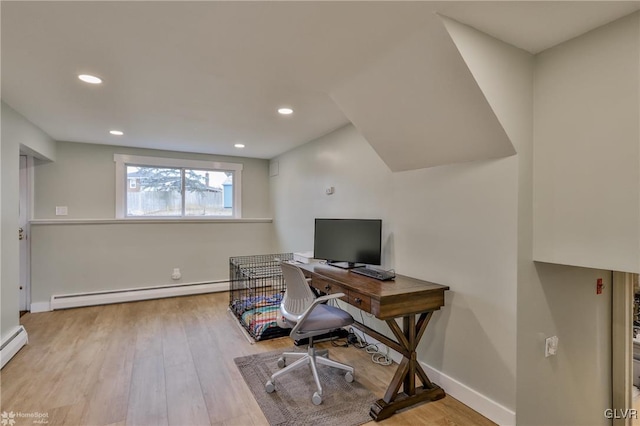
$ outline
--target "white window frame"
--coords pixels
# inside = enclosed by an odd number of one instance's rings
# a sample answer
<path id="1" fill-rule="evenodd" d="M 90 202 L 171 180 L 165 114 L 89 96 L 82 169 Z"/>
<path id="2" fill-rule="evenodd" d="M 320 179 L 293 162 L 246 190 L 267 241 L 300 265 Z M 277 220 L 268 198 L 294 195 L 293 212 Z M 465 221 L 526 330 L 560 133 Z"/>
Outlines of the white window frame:
<path id="1" fill-rule="evenodd" d="M 145 216 L 127 216 L 125 208 L 126 187 L 127 183 L 126 166 L 130 165 L 154 167 L 185 168 L 201 170 L 220 171 L 229 171 L 233 172 L 233 211 L 231 217 L 221 216 L 193 217 L 180 216 L 175 218 L 187 220 L 209 219 L 216 218 L 223 219 L 227 218 L 232 219 L 238 219 L 242 218 L 241 209 L 241 198 L 242 176 L 243 165 L 239 163 L 233 163 L 158 157 L 141 156 L 121 154 L 114 154 L 115 170 L 115 217 L 119 219 L 153 219 L 153 217 Z M 156 217 L 159 219 L 166 219 L 166 217 Z"/>

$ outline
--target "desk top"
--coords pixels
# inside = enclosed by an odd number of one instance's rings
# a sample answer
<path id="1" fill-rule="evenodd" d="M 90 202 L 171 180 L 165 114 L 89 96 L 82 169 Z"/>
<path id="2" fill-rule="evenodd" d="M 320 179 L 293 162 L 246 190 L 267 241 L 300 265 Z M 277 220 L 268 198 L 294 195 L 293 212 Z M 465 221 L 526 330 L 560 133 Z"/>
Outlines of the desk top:
<path id="1" fill-rule="evenodd" d="M 373 314 L 380 319 L 385 319 L 410 314 L 436 310 L 444 305 L 444 291 L 449 290 L 449 287 L 397 274 L 395 280 L 383 281 L 354 273 L 347 270 L 323 264 L 314 263 L 310 264 L 298 264 L 298 266 L 312 278 L 312 286 L 327 293 L 342 292 L 346 294 L 344 301 Z"/>

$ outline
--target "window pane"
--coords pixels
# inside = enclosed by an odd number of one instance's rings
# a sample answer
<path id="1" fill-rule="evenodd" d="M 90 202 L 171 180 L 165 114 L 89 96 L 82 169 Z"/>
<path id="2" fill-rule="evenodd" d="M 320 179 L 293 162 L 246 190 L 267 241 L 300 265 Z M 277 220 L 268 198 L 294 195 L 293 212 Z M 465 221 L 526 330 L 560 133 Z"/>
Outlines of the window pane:
<path id="1" fill-rule="evenodd" d="M 181 203 L 181 196 L 182 182 L 180 169 L 170 168 L 127 166 L 127 216 L 181 216 L 182 212 Z"/>
<path id="2" fill-rule="evenodd" d="M 232 216 L 233 212 L 233 172 L 212 171 L 191 169 L 185 169 L 185 215 L 190 216 Z"/>

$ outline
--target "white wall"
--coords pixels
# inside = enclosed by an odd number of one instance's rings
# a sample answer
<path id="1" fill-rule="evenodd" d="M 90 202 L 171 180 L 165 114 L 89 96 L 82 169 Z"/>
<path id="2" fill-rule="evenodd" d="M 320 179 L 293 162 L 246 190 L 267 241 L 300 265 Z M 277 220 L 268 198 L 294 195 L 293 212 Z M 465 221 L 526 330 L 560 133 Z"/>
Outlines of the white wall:
<path id="1" fill-rule="evenodd" d="M 32 303 L 47 303 L 52 295 L 123 289 L 180 283 L 208 282 L 229 279 L 229 256 L 272 253 L 272 222 L 254 223 L 154 223 L 132 224 L 121 223 L 91 224 L 32 225 Z M 180 268 L 182 275 L 180 281 L 171 279 L 173 268 Z"/>
<path id="2" fill-rule="evenodd" d="M 289 173 L 272 179 L 272 204 L 276 221 L 276 234 L 283 249 L 302 249 L 312 247 L 313 218 L 330 211 L 334 216 L 351 217 L 356 213 L 369 218 L 374 211 L 383 217 L 387 234 L 384 257 L 386 267 L 395 267 L 397 272 L 452 286 L 447 295 L 445 308 L 434 316 L 426 339 L 419 349 L 419 359 L 474 391 L 495 406 L 487 415 L 512 423 L 516 402 L 516 313 L 518 205 L 518 157 L 395 173 L 390 173 L 372 149 L 353 128 L 348 127 L 283 155 L 278 160 L 281 170 Z M 529 55 L 453 22 L 448 22 L 448 29 L 476 79 L 483 81 L 482 89 L 492 95 L 488 100 L 513 143 L 531 144 L 532 59 Z M 332 204 L 323 193 L 323 186 L 329 185 L 336 175 L 342 178 L 335 191 L 349 201 Z M 298 209 L 293 207 L 285 194 L 304 200 Z M 302 218 L 291 230 L 288 226 L 290 208 L 292 216 Z M 375 329 L 385 332 L 387 327 L 365 317 Z M 468 58 L 470 52 L 477 54 L 480 58 Z M 473 407 L 478 401 L 465 400 Z M 367 207 L 359 212 L 354 206 Z"/>
<path id="3" fill-rule="evenodd" d="M 523 208 L 519 216 L 522 226 L 520 238 L 536 245 L 520 245 L 520 253 L 575 265 L 603 265 L 612 268 L 630 260 L 628 254 L 619 251 L 622 247 L 637 250 L 637 192 L 623 189 L 629 184 L 629 173 L 637 175 L 637 147 L 638 113 L 637 107 L 638 81 L 637 14 L 620 20 L 539 54 L 535 59 L 535 107 L 533 155 L 529 154 L 521 160 L 521 196 Z M 589 425 L 610 424 L 603 414 L 611 405 L 611 271 L 533 262 L 522 260 L 519 265 L 518 294 L 518 334 L 517 413 L 518 425 Z M 545 337 L 559 336 L 559 351 L 556 357 L 544 358 Z M 632 222 L 624 219 L 630 212 L 618 212 L 615 203 L 623 203 L 635 216 Z M 635 130 L 624 128 L 629 112 L 635 115 Z M 595 289 L 598 277 L 606 283 L 603 294 L 597 296 Z M 607 216 L 619 214 L 621 222 L 613 223 Z M 617 227 L 624 224 L 633 224 L 625 230 Z M 576 209 L 570 217 L 565 215 L 572 209 Z M 631 110 L 620 111 L 622 104 Z M 615 170 L 620 167 L 635 170 Z M 630 102 L 629 94 L 637 101 Z M 635 86 L 635 93 L 627 92 Z"/>
<path id="4" fill-rule="evenodd" d="M 519 306 L 516 300 L 518 288 L 523 278 L 522 271 L 533 266 L 531 252 L 531 171 L 533 130 L 533 56 L 526 52 L 496 40 L 467 26 L 443 17 L 443 21 L 462 56 L 496 116 L 517 151 L 517 156 L 514 160 L 515 173 L 510 177 L 517 193 L 517 211 L 506 210 L 502 213 L 511 215 L 509 221 L 516 220 L 517 238 L 517 246 L 513 248 L 513 252 L 504 255 L 504 262 L 512 265 L 515 274 L 515 283 L 508 289 L 510 304 L 503 304 L 497 309 L 506 311 L 511 315 L 519 315 Z M 515 386 L 519 384 L 517 370 L 517 345 L 515 340 L 511 340 L 501 348 L 502 357 L 508 359 Z M 513 412 L 517 406 L 515 394 L 509 407 Z M 517 329 L 517 321 L 507 327 L 511 333 L 512 328 Z M 487 284 L 486 289 L 492 288 L 492 284 Z M 486 199 L 485 203 L 492 203 L 491 199 Z M 514 277 L 511 273 L 508 278 Z"/>
<path id="5" fill-rule="evenodd" d="M 19 156 L 21 148 L 30 154 L 52 159 L 55 157 L 55 143 L 43 132 L 2 101 L 1 108 L 1 144 L 0 149 L 1 167 L 0 171 L 1 193 L 1 249 L 0 280 L 1 315 L 0 319 L 2 339 L 6 338 L 19 324 L 19 251 L 17 235 L 18 224 L 19 176 Z"/>
<path id="6" fill-rule="evenodd" d="M 546 264 L 533 264 L 533 151 L 538 148 L 534 143 L 534 74 L 537 58 L 491 39 L 464 25 L 445 19 L 445 23 L 479 85 L 518 152 L 517 165 L 518 187 L 517 306 L 517 346 L 516 401 L 517 425 L 585 425 L 606 423 L 602 412 L 611 405 L 610 365 L 611 361 L 610 305 L 611 301 L 610 271 L 588 269 Z M 544 339 L 554 335 L 559 336 L 561 349 L 557 357 L 544 358 Z M 598 277 L 604 280 L 605 290 L 602 295 L 595 295 L 595 284 Z M 559 120 L 563 120 L 563 111 L 554 111 Z"/>
<path id="7" fill-rule="evenodd" d="M 491 39 L 464 25 L 445 19 L 445 23 L 479 85 L 518 152 L 518 199 L 517 346 L 516 401 L 517 423 L 524 425 L 585 425 L 607 423 L 603 415 L 604 409 L 611 407 L 611 382 L 610 377 L 611 355 L 611 306 L 610 271 L 571 267 L 533 262 L 533 205 L 534 149 L 539 148 L 534 143 L 534 90 L 534 73 L 540 59 Z M 561 349 L 557 357 L 544 358 L 544 339 L 554 335 L 559 337 Z M 603 278 L 605 289 L 602 295 L 595 295 L 595 285 L 598 278 Z M 556 118 L 564 121 L 563 110 L 553 110 Z M 562 176 L 552 184 L 563 185 Z"/>
<path id="8" fill-rule="evenodd" d="M 35 221 L 32 225 L 32 303 L 49 302 L 51 295 L 153 286 L 177 283 L 207 282 L 228 279 L 228 258 L 237 255 L 263 254 L 273 252 L 273 236 L 269 202 L 268 161 L 236 157 L 225 157 L 64 142 L 58 142 L 57 162 L 38 165 L 35 172 Z M 268 218 L 248 223 L 233 221 L 220 222 L 138 223 L 115 221 L 115 172 L 114 153 L 182 158 L 242 163 L 242 194 L 243 216 L 247 218 Z M 68 206 L 69 215 L 65 217 L 55 216 L 55 206 Z M 177 281 L 171 279 L 173 268 L 181 268 L 182 278 Z M 63 218 L 72 223 L 56 223 L 50 221 Z M 103 224 L 99 219 L 112 219 Z"/>
<path id="9" fill-rule="evenodd" d="M 516 287 L 517 162 L 515 158 L 399 173 L 394 176 L 394 204 L 393 222 L 396 252 L 396 268 L 400 273 L 451 286 L 446 301 L 447 308 L 433 320 L 430 337 L 420 354 L 424 362 L 510 409 L 515 409 L 515 309 Z"/>
<path id="10" fill-rule="evenodd" d="M 18 241 L 15 237 L 15 231 L 18 226 L 18 206 L 19 194 L 18 189 L 19 144 L 8 131 L 12 117 L 9 112 L 9 107 L 2 103 L 2 117 L 1 166 L 0 173 L 2 177 L 1 183 L 2 213 L 1 220 L 2 238 L 1 245 L 0 284 L 1 312 L 0 323 L 3 340 L 19 323 L 19 268 L 19 252 Z"/>
<path id="11" fill-rule="evenodd" d="M 533 86 L 539 59 L 446 18 L 444 23 L 496 115 L 517 150 L 518 156 L 504 159 L 390 174 L 355 130 L 348 127 L 281 156 L 278 160 L 283 175 L 271 180 L 276 233 L 283 250 L 309 249 L 312 244 L 312 218 L 330 212 L 333 216 L 376 215 L 384 217 L 387 236 L 385 267 L 395 267 L 399 272 L 452 286 L 443 309 L 435 315 L 429 330 L 429 346 L 420 348 L 419 359 L 503 407 L 505 416 L 492 418 L 503 423 L 514 422 L 508 414 L 516 411 L 518 425 L 578 425 L 607 424 L 602 412 L 611 405 L 610 365 L 611 361 L 611 271 L 533 262 L 534 172 L 534 96 L 540 88 Z M 331 203 L 322 190 L 332 182 L 334 175 L 342 176 L 336 189 L 346 188 L 344 209 Z M 544 358 L 544 338 L 557 335 L 561 344 L 557 357 Z M 602 278 L 606 287 L 602 295 L 595 295 L 596 279 Z M 383 332 L 385 327 L 365 317 L 375 328 Z M 474 408 L 475 400 L 461 399 Z M 553 183 L 563 184 L 562 174 Z M 295 199 L 301 200 L 300 206 L 292 206 Z M 564 111 L 555 111 L 561 120 Z M 368 206 L 364 212 L 356 207 Z M 293 227 L 287 226 L 294 216 Z"/>
<path id="12" fill-rule="evenodd" d="M 611 271 L 600 270 L 541 263 L 536 263 L 532 269 L 523 271 L 530 273 L 529 278 L 518 283 L 518 334 L 517 415 L 518 425 L 607 425 L 611 422 L 604 418 L 604 410 L 612 407 L 611 364 Z M 559 339 L 558 356 L 544 358 L 545 338 L 556 335 Z M 603 294 L 597 295 L 595 290 L 597 278 L 602 278 L 605 286 Z"/>
<path id="13" fill-rule="evenodd" d="M 243 164 L 242 179 L 242 215 L 246 218 L 264 218 L 270 215 L 269 201 L 268 164 L 266 160 L 237 157 L 182 153 L 167 151 L 128 148 L 116 146 L 63 142 L 57 142 L 58 155 L 55 162 L 42 165 L 36 168 L 35 179 L 35 196 L 34 219 L 106 219 L 115 217 L 115 169 L 113 157 L 114 153 L 134 155 L 203 160 Z M 55 216 L 55 206 L 68 206 L 68 217 Z"/>
<path id="14" fill-rule="evenodd" d="M 277 158 L 281 175 L 271 178 L 276 237 L 282 250 L 307 250 L 313 248 L 313 218 L 318 217 L 379 217 L 383 219 L 384 237 L 384 266 L 405 274 L 451 286 L 445 307 L 435 315 L 424 343 L 419 349 L 419 359 L 506 407 L 515 406 L 515 261 L 517 193 L 516 160 L 513 158 L 392 174 L 372 149 L 353 127 L 348 126 Z M 381 331 L 388 332 L 385 325 L 371 318 L 365 318 L 366 323 Z M 324 194 L 325 186 L 335 186 L 336 193 L 330 197 Z M 477 359 L 473 362 L 468 361 L 471 353 Z"/>
<path id="15" fill-rule="evenodd" d="M 375 152 L 352 126 L 346 126 L 315 142 L 304 145 L 272 161 L 278 162 L 279 174 L 271 178 L 271 202 L 278 245 L 287 251 L 306 251 L 313 250 L 314 219 L 318 217 L 335 218 L 378 218 L 383 220 L 383 261 L 386 266 L 393 267 L 394 246 L 389 217 L 393 201 L 391 173 Z M 329 187 L 335 187 L 334 195 L 326 195 L 325 190 Z"/>
<path id="16" fill-rule="evenodd" d="M 541 53 L 536 59 L 534 194 L 534 259 L 546 262 L 640 273 L 640 79 L 640 14 L 636 13 Z"/>

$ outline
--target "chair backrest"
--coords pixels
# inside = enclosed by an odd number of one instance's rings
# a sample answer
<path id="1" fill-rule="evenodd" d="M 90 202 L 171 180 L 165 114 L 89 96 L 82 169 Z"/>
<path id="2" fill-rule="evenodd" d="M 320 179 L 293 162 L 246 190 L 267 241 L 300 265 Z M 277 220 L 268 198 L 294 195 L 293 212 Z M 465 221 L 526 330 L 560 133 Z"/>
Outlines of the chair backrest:
<path id="1" fill-rule="evenodd" d="M 315 297 L 301 269 L 290 263 L 282 262 L 281 267 L 286 286 L 286 290 L 281 305 L 282 313 L 286 319 L 293 322 L 297 322 L 299 317 L 314 301 Z"/>

